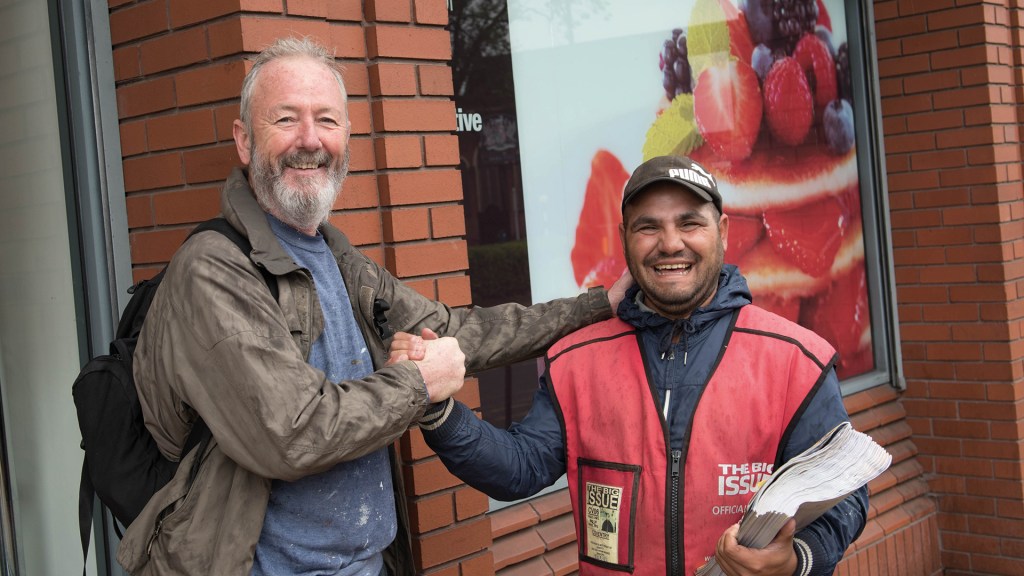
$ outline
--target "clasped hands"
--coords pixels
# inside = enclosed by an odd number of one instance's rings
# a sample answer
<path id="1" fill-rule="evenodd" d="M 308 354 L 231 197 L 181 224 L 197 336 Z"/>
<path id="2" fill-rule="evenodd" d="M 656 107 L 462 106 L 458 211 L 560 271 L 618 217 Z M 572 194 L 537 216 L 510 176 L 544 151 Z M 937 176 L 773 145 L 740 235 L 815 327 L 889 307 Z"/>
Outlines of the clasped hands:
<path id="1" fill-rule="evenodd" d="M 426 386 L 430 402 L 439 402 L 445 400 L 456 393 L 462 388 L 465 377 L 465 357 L 456 339 L 451 337 L 440 337 L 430 329 L 424 328 L 419 336 L 403 332 L 397 332 L 394 336 L 389 351 L 387 365 L 407 360 L 413 361 L 419 369 Z"/>

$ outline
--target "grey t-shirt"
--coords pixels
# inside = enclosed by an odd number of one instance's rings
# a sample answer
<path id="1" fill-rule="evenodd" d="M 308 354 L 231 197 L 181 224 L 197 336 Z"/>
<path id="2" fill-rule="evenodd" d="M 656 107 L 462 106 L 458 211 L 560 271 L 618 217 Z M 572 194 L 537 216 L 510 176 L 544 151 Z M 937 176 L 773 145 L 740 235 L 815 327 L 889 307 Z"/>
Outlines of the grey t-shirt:
<path id="1" fill-rule="evenodd" d="M 397 527 L 389 460 L 385 449 L 381 449 L 360 458 L 338 464 L 330 470 L 291 482 L 274 480 L 262 531 L 256 550 L 253 576 L 295 574 L 333 576 L 378 576 L 383 565 L 381 551 L 393 541 Z M 354 317 L 351 303 L 337 264 L 323 237 L 304 235 L 269 215 L 268 221 L 283 247 L 299 265 L 310 271 L 325 319 L 325 330 L 312 346 L 309 363 L 325 372 L 329 381 L 334 382 L 365 377 L 373 371 L 372 362 Z"/>

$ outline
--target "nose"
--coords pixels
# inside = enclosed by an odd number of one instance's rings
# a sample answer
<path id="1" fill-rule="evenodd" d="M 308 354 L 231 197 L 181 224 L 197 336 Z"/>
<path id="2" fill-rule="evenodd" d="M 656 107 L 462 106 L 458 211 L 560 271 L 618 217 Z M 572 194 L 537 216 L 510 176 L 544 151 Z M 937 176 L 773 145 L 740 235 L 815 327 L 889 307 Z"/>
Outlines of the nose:
<path id="1" fill-rule="evenodd" d="M 680 252 L 684 250 L 686 246 L 684 236 L 679 230 L 674 227 L 668 227 L 661 232 L 659 239 L 659 247 L 662 253 L 668 255 L 672 255 Z"/>
<path id="2" fill-rule="evenodd" d="M 302 150 L 318 150 L 323 147 L 315 122 L 311 119 L 305 119 L 299 124 L 298 145 Z"/>

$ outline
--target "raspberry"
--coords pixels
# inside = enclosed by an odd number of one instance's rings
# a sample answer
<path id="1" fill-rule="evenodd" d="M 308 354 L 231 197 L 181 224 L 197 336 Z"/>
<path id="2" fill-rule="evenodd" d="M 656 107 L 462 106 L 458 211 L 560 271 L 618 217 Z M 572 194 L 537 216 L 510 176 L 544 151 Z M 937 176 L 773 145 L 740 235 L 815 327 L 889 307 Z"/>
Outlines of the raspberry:
<path id="1" fill-rule="evenodd" d="M 772 135 L 781 142 L 788 145 L 799 145 L 808 134 L 813 118 L 813 103 L 811 91 L 804 73 L 798 62 L 793 57 L 783 57 L 773 65 L 764 82 L 765 116 Z"/>
<path id="2" fill-rule="evenodd" d="M 754 44 L 765 44 L 773 48 L 784 48 L 787 54 L 791 54 L 799 38 L 806 32 L 813 32 L 819 15 L 819 6 L 817 0 L 747 0 L 744 9 Z"/>
<path id="3" fill-rule="evenodd" d="M 795 49 L 794 56 L 805 73 L 814 98 L 815 108 L 818 114 L 833 100 L 837 97 L 835 65 L 828 46 L 816 34 L 805 34 L 800 40 Z"/>
<path id="4" fill-rule="evenodd" d="M 853 101 L 851 74 L 850 66 L 848 45 L 845 41 L 838 49 L 835 61 L 838 89 L 838 97 L 851 101 Z"/>

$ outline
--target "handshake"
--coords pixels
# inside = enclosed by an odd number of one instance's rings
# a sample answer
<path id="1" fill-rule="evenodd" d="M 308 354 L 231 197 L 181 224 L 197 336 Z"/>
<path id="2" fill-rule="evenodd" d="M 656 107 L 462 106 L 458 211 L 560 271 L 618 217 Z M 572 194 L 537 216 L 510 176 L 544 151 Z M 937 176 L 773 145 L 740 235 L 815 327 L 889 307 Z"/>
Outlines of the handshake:
<path id="1" fill-rule="evenodd" d="M 430 329 L 424 328 L 419 336 L 403 332 L 396 333 L 391 344 L 387 365 L 410 359 L 417 365 L 425 383 L 430 402 L 434 403 L 444 401 L 462 389 L 465 377 L 465 357 L 455 337 L 440 337 Z"/>

